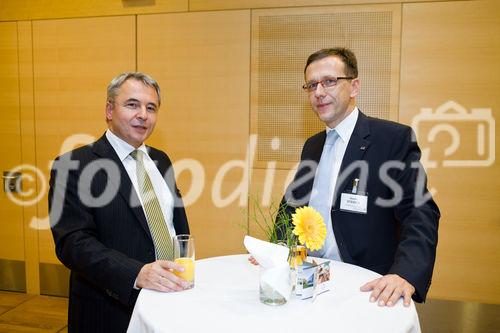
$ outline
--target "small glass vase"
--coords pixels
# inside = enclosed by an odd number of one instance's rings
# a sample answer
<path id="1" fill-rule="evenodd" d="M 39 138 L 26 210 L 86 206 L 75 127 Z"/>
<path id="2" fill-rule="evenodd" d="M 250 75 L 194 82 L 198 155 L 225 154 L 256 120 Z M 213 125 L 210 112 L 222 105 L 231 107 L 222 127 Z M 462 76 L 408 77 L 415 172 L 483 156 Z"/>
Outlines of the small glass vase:
<path id="1" fill-rule="evenodd" d="M 290 247 L 290 250 L 288 260 L 291 269 L 295 269 L 299 266 L 306 260 L 307 256 L 307 248 L 303 245 L 295 245 Z"/>
<path id="2" fill-rule="evenodd" d="M 307 248 L 303 245 L 293 245 L 295 246 L 290 246 L 290 250 L 288 260 L 290 267 L 290 271 L 291 271 L 290 275 L 292 287 L 292 295 L 301 295 L 297 293 L 297 279 L 298 277 L 297 272 L 297 268 L 306 260 L 307 256 Z"/>

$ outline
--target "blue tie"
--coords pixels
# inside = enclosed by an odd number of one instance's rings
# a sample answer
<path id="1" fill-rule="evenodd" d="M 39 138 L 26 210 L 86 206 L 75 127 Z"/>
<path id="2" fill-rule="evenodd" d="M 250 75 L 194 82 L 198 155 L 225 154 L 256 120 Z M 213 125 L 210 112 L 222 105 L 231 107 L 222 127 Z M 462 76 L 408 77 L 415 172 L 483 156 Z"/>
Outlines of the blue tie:
<path id="1" fill-rule="evenodd" d="M 335 160 L 335 144 L 340 135 L 334 130 L 327 131 L 327 136 L 316 172 L 310 200 L 309 205 L 316 209 L 322 216 L 327 228 L 327 237 L 324 246 L 320 250 L 311 252 L 311 256 L 327 257 L 330 259 L 341 260 L 332 227 L 331 215 L 331 211 L 333 196 L 333 180 L 338 175 L 333 175 L 333 171 Z"/>

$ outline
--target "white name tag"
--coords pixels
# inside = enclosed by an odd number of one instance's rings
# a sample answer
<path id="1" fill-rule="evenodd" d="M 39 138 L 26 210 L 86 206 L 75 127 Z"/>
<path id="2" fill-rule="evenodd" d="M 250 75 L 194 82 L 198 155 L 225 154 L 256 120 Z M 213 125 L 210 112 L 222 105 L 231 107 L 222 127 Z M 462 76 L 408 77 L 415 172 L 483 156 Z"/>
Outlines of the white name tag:
<path id="1" fill-rule="evenodd" d="M 348 193 L 342 193 L 341 196 L 340 209 L 346 211 L 365 214 L 367 213 L 367 196 Z"/>

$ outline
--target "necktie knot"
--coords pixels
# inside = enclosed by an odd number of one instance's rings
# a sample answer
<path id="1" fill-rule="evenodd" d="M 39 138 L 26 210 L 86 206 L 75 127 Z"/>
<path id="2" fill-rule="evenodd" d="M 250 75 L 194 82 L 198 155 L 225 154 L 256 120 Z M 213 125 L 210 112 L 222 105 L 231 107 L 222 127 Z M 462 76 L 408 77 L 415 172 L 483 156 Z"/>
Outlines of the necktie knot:
<path id="1" fill-rule="evenodd" d="M 135 149 L 130 154 L 130 155 L 134 160 L 142 162 L 143 158 L 143 152 L 141 150 Z"/>
<path id="2" fill-rule="evenodd" d="M 336 140 L 340 137 L 339 136 L 336 130 L 331 130 L 327 132 L 327 135 L 325 144 L 327 145 L 331 145 L 335 144 Z"/>

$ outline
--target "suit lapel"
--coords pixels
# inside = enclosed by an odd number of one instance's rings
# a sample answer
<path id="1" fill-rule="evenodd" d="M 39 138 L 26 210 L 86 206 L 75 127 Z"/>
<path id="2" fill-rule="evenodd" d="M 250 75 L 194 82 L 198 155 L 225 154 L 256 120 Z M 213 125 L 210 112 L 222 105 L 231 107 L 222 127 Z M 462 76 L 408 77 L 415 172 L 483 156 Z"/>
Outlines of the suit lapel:
<path id="1" fill-rule="evenodd" d="M 139 199 L 126 170 L 115 151 L 104 135 L 94 143 L 92 148 L 94 153 L 99 157 L 111 160 L 117 165 L 120 172 L 119 177 L 115 177 L 121 181 L 119 181 L 119 188 L 118 192 L 122 197 L 134 214 L 150 239 L 152 240 L 147 221 Z M 107 179 L 113 180 L 113 176 Z M 114 186 L 118 186 L 116 182 Z"/>
<path id="2" fill-rule="evenodd" d="M 313 148 L 308 151 L 308 155 L 305 160 L 311 162 L 313 162 L 312 165 L 315 169 L 311 170 L 313 177 L 309 177 L 309 180 L 305 183 L 304 188 L 305 192 L 308 196 L 307 203 L 310 199 L 310 195 L 314 184 L 315 175 L 317 170 L 317 167 L 320 161 L 324 146 L 326 139 L 326 130 L 319 133 L 318 140 L 311 148 Z"/>
<path id="3" fill-rule="evenodd" d="M 314 161 L 317 163 L 320 161 L 322 153 L 326 138 L 326 131 L 320 132 L 320 135 L 318 136 L 318 140 L 317 142 L 308 153 L 308 155 L 306 159 Z"/>
<path id="4" fill-rule="evenodd" d="M 298 207 L 309 204 L 309 202 L 314 182 L 315 174 L 322 154 L 323 148 L 326 138 L 326 131 L 322 131 L 314 136 L 306 145 L 299 165 L 294 180 L 287 189 L 285 196 L 288 205 L 294 207 Z"/>

